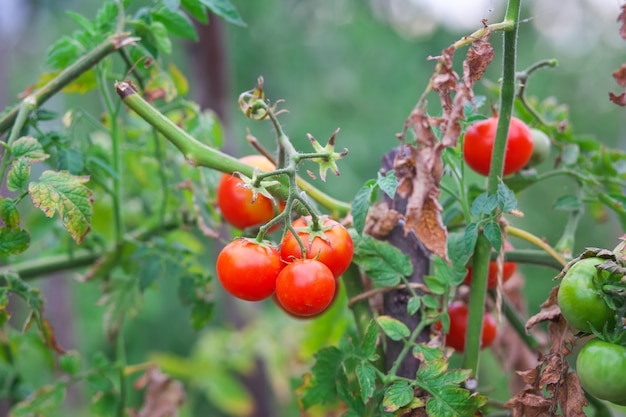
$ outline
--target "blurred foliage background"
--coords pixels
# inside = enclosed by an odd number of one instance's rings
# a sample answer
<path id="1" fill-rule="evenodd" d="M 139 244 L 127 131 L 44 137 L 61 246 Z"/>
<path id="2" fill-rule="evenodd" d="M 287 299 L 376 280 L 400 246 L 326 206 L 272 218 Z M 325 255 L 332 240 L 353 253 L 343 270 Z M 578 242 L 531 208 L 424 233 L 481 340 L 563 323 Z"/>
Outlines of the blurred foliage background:
<path id="1" fill-rule="evenodd" d="M 221 112 L 225 123 L 227 152 L 240 156 L 253 152 L 245 142 L 246 128 L 270 149 L 273 145 L 273 132 L 268 124 L 253 124 L 238 113 L 236 102 L 238 94 L 253 87 L 259 74 L 263 76 L 269 99 L 285 99 L 284 107 L 290 111 L 281 117 L 286 131 L 300 149 L 308 149 L 307 132 L 322 142 L 339 126 L 338 148 L 348 147 L 350 154 L 340 163 L 341 175 L 316 184 L 334 196 L 349 201 L 365 181 L 376 176 L 382 155 L 398 144 L 395 134 L 402 130 L 405 119 L 422 92 L 432 72 L 433 62 L 428 60 L 457 39 L 481 26 L 481 18 L 496 23 L 504 14 L 505 1 L 423 0 L 283 0 L 233 1 L 248 27 L 229 26 L 212 18 L 213 34 L 220 34 L 224 49 L 219 62 L 210 63 L 225 70 L 219 86 L 222 92 Z M 297 413 L 292 392 L 317 347 L 335 342 L 351 323 L 343 301 L 322 319 L 309 323 L 286 318 L 269 302 L 254 305 L 232 301 L 216 287 L 217 312 L 208 329 L 195 334 L 177 298 L 175 282 L 160 280 L 158 291 L 148 291 L 143 310 L 126 327 L 130 363 L 145 360 L 145 351 L 151 352 L 170 371 L 192 382 L 185 413 L 189 415 L 251 415 L 250 392 L 232 374 L 252 375 L 253 368 L 271 383 L 266 389 L 270 409 L 281 410 L 280 415 L 292 416 Z M 559 67 L 538 71 L 531 78 L 527 93 L 542 100 L 549 97 L 568 105 L 576 133 L 595 135 L 604 145 L 626 149 L 626 120 L 623 109 L 609 103 L 608 92 L 617 88 L 610 74 L 626 59 L 626 47 L 617 32 L 618 3 L 612 0 L 571 0 L 566 3 L 526 1 L 519 36 L 518 69 L 523 69 L 542 59 L 557 58 Z M 75 0 L 2 0 L 0 10 L 0 108 L 16 101 L 16 96 L 45 71 L 45 52 L 50 43 L 76 27 L 64 11 L 70 10 L 92 17 L 100 2 Z M 98 286 L 91 284 L 76 284 L 68 274 L 40 282 L 50 292 L 48 311 L 65 347 L 89 353 L 113 350 L 102 334 Z M 572 191 L 571 181 L 559 178 L 534 186 L 518 197 L 525 216 L 511 222 L 555 244 L 562 231 L 567 216 L 551 209 L 555 199 Z M 575 254 L 588 246 L 613 247 L 623 231 L 609 212 L 601 223 L 586 215 L 577 234 Z M 201 99 L 198 86 L 207 84 L 206 74 L 198 63 L 201 45 L 178 41 L 171 60 L 189 77 L 191 99 Z M 535 312 L 553 284 L 554 271 L 523 265 L 530 313 Z M 80 106 L 98 115 L 102 107 L 95 94 L 57 96 L 44 107 L 57 111 Z M 32 384 L 42 383 L 50 377 L 37 365 L 51 359 L 42 351 L 24 353 Z M 501 68 L 501 34 L 491 36 L 497 55 L 485 77 L 496 84 Z M 498 104 L 484 83 L 475 92 L 489 98 L 482 111 L 490 114 L 489 106 Z M 206 267 L 212 269 L 218 243 L 206 242 Z M 438 98 L 430 96 L 430 110 L 438 114 Z M 68 292 L 59 294 L 52 291 L 61 281 Z M 80 392 L 68 400 L 81 408 Z M 498 368 L 487 358 L 489 372 Z M 504 401 L 508 394 L 505 390 L 496 394 Z M 499 385 L 497 378 L 490 381 L 492 390 Z M 527 247 L 521 242 L 512 241 L 519 248 Z M 265 365 L 258 367 L 259 357 Z"/>

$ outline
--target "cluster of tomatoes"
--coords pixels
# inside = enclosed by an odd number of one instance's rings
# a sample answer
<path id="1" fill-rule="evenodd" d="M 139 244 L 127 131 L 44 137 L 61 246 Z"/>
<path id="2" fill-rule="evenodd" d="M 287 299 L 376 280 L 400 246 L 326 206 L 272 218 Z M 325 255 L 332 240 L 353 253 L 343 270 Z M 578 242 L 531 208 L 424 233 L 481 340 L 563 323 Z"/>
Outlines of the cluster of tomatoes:
<path id="1" fill-rule="evenodd" d="M 223 248 L 217 259 L 216 270 L 218 278 L 225 290 L 237 298 L 249 301 L 259 301 L 273 296 L 274 300 L 284 311 L 293 316 L 307 318 L 314 317 L 327 310 L 336 297 L 339 278 L 351 263 L 353 255 L 353 242 L 347 230 L 339 223 L 325 216 L 318 217 L 318 226 L 314 225 L 311 215 L 295 219 L 292 226 L 300 240 L 290 231 L 285 234 L 279 245 L 245 238 L 236 239 Z M 275 216 L 274 202 L 262 195 L 254 197 L 252 191 L 244 187 L 241 179 L 225 174 L 218 187 L 218 205 L 226 221 L 238 228 L 243 229 L 264 224 Z M 241 158 L 244 162 L 266 171 L 274 169 L 274 165 L 260 155 Z M 306 257 L 302 253 L 300 242 L 305 247 Z M 284 210 L 284 204 L 278 204 L 278 210 Z"/>
<path id="2" fill-rule="evenodd" d="M 524 122 L 512 116 L 510 121 L 503 167 L 503 176 L 511 175 L 527 167 L 536 165 L 544 160 L 549 156 L 551 144 L 550 139 L 542 131 L 529 128 Z M 478 173 L 485 176 L 489 175 L 492 153 L 494 145 L 498 120 L 496 116 L 473 123 L 468 127 L 464 136 L 463 147 L 463 153 L 464 159 L 468 166 Z"/>
<path id="3" fill-rule="evenodd" d="M 616 323 L 616 315 L 614 310 L 610 308 L 601 295 L 602 287 L 610 283 L 611 273 L 595 268 L 605 262 L 605 258 L 589 257 L 576 262 L 565 274 L 559 288 L 557 299 L 562 315 L 572 328 L 587 333 L 614 328 Z M 576 363 L 577 372 L 582 386 L 589 393 L 598 398 L 622 405 L 626 405 L 626 349 L 623 344 L 595 338 L 586 343 L 579 352 Z"/>

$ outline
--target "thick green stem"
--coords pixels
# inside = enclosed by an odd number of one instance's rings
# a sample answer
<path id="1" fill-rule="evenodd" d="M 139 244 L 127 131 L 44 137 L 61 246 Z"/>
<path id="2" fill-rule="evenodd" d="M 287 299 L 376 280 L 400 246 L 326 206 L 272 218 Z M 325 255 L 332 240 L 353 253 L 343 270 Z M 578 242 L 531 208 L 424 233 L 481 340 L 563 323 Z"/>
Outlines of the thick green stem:
<path id="1" fill-rule="evenodd" d="M 16 273 L 24 280 L 34 279 L 46 274 L 52 275 L 57 272 L 75 269 L 87 266 L 91 264 L 101 257 L 104 253 L 85 250 L 79 250 L 71 254 L 66 254 L 54 255 L 5 266 L 0 269 L 0 275 L 12 272 Z"/>
<path id="2" fill-rule="evenodd" d="M 558 271 L 563 270 L 563 264 L 557 260 L 551 255 L 542 250 L 524 249 L 518 249 L 510 251 L 504 251 L 504 261 L 524 264 L 545 266 L 550 267 Z M 493 251 L 490 256 L 490 261 L 495 262 L 498 256 L 497 252 Z"/>
<path id="3" fill-rule="evenodd" d="M 505 150 L 515 94 L 516 62 L 516 48 L 521 0 L 509 0 L 505 20 L 513 23 L 505 30 L 504 37 L 503 66 L 499 115 L 493 152 L 491 156 L 491 162 L 487 188 L 490 195 L 496 194 L 503 172 Z M 470 370 L 473 377 L 477 376 L 478 370 L 483 314 L 486 294 L 488 266 L 491 249 L 491 244 L 481 231 L 477 241 L 473 259 L 473 276 L 470 294 L 469 310 L 464 361 L 464 367 Z"/>
<path id="4" fill-rule="evenodd" d="M 253 174 L 254 168 L 234 158 L 208 146 L 200 142 L 184 131 L 144 100 L 128 82 L 117 82 L 116 91 L 126 105 L 134 111 L 147 122 L 153 126 L 171 142 L 175 145 L 188 161 L 195 166 L 202 166 L 226 173 L 240 172 L 250 178 Z M 344 216 L 350 211 L 350 205 L 332 198 L 307 183 L 302 179 L 298 177 L 297 182 L 301 189 L 306 192 L 309 196 L 330 211 L 338 216 Z M 288 197 L 288 188 L 285 180 L 279 189 L 270 189 L 279 197 L 284 198 Z"/>
<path id="5" fill-rule="evenodd" d="M 475 249 L 472 266 L 473 270 L 472 275 L 472 283 L 470 292 L 468 322 L 466 332 L 466 336 L 465 353 L 463 367 L 470 370 L 472 377 L 476 377 L 478 370 L 479 356 L 481 339 L 485 300 L 487 288 L 487 278 L 489 266 L 489 258 L 491 251 L 491 244 L 482 232 L 478 237 Z"/>
<path id="6" fill-rule="evenodd" d="M 102 43 L 61 72 L 57 76 L 26 98 L 34 101 L 35 107 L 39 107 L 51 97 L 65 87 L 83 73 L 90 69 L 100 61 L 111 53 L 135 42 L 139 38 L 131 38 L 129 33 L 122 33 L 110 37 Z M 8 113 L 0 119 L 0 135 L 8 130 L 15 120 L 21 106 L 18 106 Z"/>

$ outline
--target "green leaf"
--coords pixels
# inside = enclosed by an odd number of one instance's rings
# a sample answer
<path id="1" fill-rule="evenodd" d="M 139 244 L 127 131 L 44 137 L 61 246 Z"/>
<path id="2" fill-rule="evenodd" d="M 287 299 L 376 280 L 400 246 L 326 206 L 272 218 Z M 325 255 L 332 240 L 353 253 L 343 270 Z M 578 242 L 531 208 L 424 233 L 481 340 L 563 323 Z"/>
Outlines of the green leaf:
<path id="1" fill-rule="evenodd" d="M 422 361 L 417 373 L 415 382 L 418 386 L 432 395 L 427 404 L 426 411 L 428 415 L 440 417 L 470 417 L 474 415 L 479 408 L 486 404 L 487 399 L 479 394 L 473 393 L 459 386 L 470 376 L 470 370 L 447 370 L 447 361 L 443 358 Z"/>
<path id="2" fill-rule="evenodd" d="M 235 7 L 229 0 L 200 0 L 203 5 L 204 5 L 216 15 L 222 18 L 226 21 L 233 24 L 240 26 L 246 26 L 246 23 L 242 20 Z"/>
<path id="3" fill-rule="evenodd" d="M 311 380 L 305 383 L 302 388 L 303 394 L 302 401 L 302 405 L 305 410 L 314 405 L 329 403 L 337 399 L 336 377 L 341 367 L 344 357 L 343 353 L 336 347 L 331 346 L 320 349 L 315 356 L 316 361 L 311 370 Z"/>
<path id="4" fill-rule="evenodd" d="M 500 178 L 497 190 L 498 205 L 501 211 L 505 213 L 509 213 L 517 207 L 518 203 L 514 192 L 508 187 L 504 183 Z"/>
<path id="5" fill-rule="evenodd" d="M 575 195 L 566 195 L 558 198 L 554 205 L 554 210 L 569 211 L 574 211 L 582 209 L 583 205 L 581 200 Z"/>
<path id="6" fill-rule="evenodd" d="M 128 316 L 135 316 L 142 306 L 143 302 L 139 289 L 137 277 L 112 278 L 104 295 L 99 301 L 99 305 L 103 305 L 105 310 L 103 319 L 104 323 L 104 327 L 109 340 L 113 340 L 117 334 L 124 320 Z"/>
<path id="7" fill-rule="evenodd" d="M 486 192 L 481 193 L 473 202 L 470 210 L 472 215 L 477 217 L 483 214 L 491 214 L 498 206 L 498 195 L 490 195 Z"/>
<path id="8" fill-rule="evenodd" d="M 433 295 L 427 294 L 423 296 L 422 296 L 421 300 L 424 306 L 425 305 L 427 308 L 432 309 L 436 309 L 440 308 L 440 302 L 439 297 Z"/>
<path id="9" fill-rule="evenodd" d="M 466 226 L 463 237 L 463 253 L 468 254 L 466 253 L 473 254 L 475 246 L 477 241 L 478 235 L 478 225 L 475 223 L 471 223 Z"/>
<path id="10" fill-rule="evenodd" d="M 154 20 L 162 23 L 167 29 L 171 33 L 178 36 L 195 41 L 198 41 L 198 36 L 194 26 L 190 19 L 183 13 L 163 7 L 151 13 Z"/>
<path id="11" fill-rule="evenodd" d="M 403 277 L 411 275 L 414 270 L 409 258 L 398 249 L 386 242 L 377 240 L 368 236 L 364 236 L 358 240 L 355 249 L 354 262 L 358 264 L 368 276 L 377 284 L 383 286 L 390 286 L 397 285 Z"/>
<path id="12" fill-rule="evenodd" d="M 426 275 L 424 278 L 424 282 L 431 292 L 435 294 L 442 295 L 448 292 L 448 287 L 447 283 L 442 280 L 437 276 Z"/>
<path id="13" fill-rule="evenodd" d="M 60 369 L 64 372 L 72 376 L 76 375 L 81 369 L 81 359 L 80 354 L 76 351 L 72 351 L 60 356 L 58 360 Z"/>
<path id="14" fill-rule="evenodd" d="M 398 184 L 398 181 L 394 170 L 389 170 L 384 176 L 378 171 L 378 176 L 377 183 L 380 188 L 389 198 L 394 199 Z"/>
<path id="15" fill-rule="evenodd" d="M 422 298 L 413 296 L 409 300 L 407 304 L 407 311 L 409 315 L 413 315 L 418 311 L 421 306 L 421 299 Z"/>
<path id="16" fill-rule="evenodd" d="M 10 230 L 6 228 L 2 228 L 0 231 L 0 255 L 5 256 L 12 254 L 18 254 L 25 251 L 30 245 L 30 235 L 27 231 L 22 229 Z"/>
<path id="17" fill-rule="evenodd" d="M 155 45 L 158 51 L 163 53 L 167 55 L 171 54 L 172 50 L 172 45 L 167 29 L 163 23 L 157 21 L 153 21 L 149 26 L 151 32 L 154 38 Z"/>
<path id="18" fill-rule="evenodd" d="M 380 333 L 380 328 L 376 324 L 375 320 L 371 320 L 367 327 L 365 334 L 362 340 L 361 339 L 360 351 L 363 356 L 368 359 L 374 359 L 376 355 L 376 347 L 379 339 Z"/>
<path id="19" fill-rule="evenodd" d="M 81 151 L 77 149 L 71 148 L 67 148 L 63 149 L 57 149 L 58 170 L 67 171 L 73 175 L 79 175 L 83 173 L 85 168 L 83 155 Z"/>
<path id="20" fill-rule="evenodd" d="M 209 322 L 213 316 L 214 308 L 213 298 L 210 289 L 210 284 L 212 280 L 211 276 L 207 275 L 187 273 L 180 278 L 178 290 L 178 296 L 183 304 L 191 306 L 191 321 L 195 330 L 199 330 Z"/>
<path id="21" fill-rule="evenodd" d="M 95 29 L 93 24 L 90 20 L 83 16 L 77 13 L 70 11 L 66 11 L 66 14 L 73 20 L 85 31 L 89 33 L 94 33 Z"/>
<path id="22" fill-rule="evenodd" d="M 84 185 L 90 178 L 74 176 L 66 172 L 44 171 L 41 175 L 38 182 L 31 182 L 27 188 L 34 206 L 40 208 L 48 218 L 58 212 L 64 226 L 76 242 L 80 243 L 89 231 L 92 214 L 92 191 Z"/>
<path id="23" fill-rule="evenodd" d="M 0 217 L 4 223 L 4 226 L 9 230 L 14 230 L 19 229 L 20 217 L 19 211 L 18 211 L 16 206 L 17 202 L 16 200 L 7 198 L 5 199 L 0 198 Z"/>
<path id="24" fill-rule="evenodd" d="M 359 235 L 362 235 L 365 224 L 367 214 L 369 210 L 371 204 L 371 200 L 374 190 L 372 186 L 364 185 L 357 193 L 353 200 L 352 207 L 352 211 L 353 221 L 355 229 Z"/>
<path id="25" fill-rule="evenodd" d="M 385 411 L 390 412 L 394 412 L 410 403 L 414 397 L 414 391 L 408 382 L 402 381 L 392 383 L 385 391 L 382 405 Z"/>
<path id="26" fill-rule="evenodd" d="M 205 300 L 199 299 L 194 302 L 191 309 L 191 323 L 194 330 L 198 331 L 209 323 L 213 316 L 215 306 L 213 302 L 209 300 Z"/>
<path id="27" fill-rule="evenodd" d="M 578 158 L 580 155 L 580 148 L 575 143 L 566 144 L 561 153 L 561 162 L 563 162 L 563 165 L 568 166 L 574 165 L 578 162 Z"/>
<path id="28" fill-rule="evenodd" d="M 11 417 L 30 417 L 36 415 L 49 415 L 62 405 L 66 394 L 67 384 L 62 382 L 51 385 L 47 385 L 37 390 L 33 393 L 25 400 L 17 404 L 11 409 L 10 414 Z"/>
<path id="29" fill-rule="evenodd" d="M 409 329 L 405 324 L 398 320 L 390 316 L 382 315 L 378 317 L 377 316 L 376 321 L 386 335 L 391 339 L 395 341 L 399 341 L 405 339 L 409 337 L 411 333 Z"/>
<path id="30" fill-rule="evenodd" d="M 413 354 L 416 358 L 422 362 L 427 361 L 432 361 L 439 360 L 443 358 L 443 354 L 440 348 L 432 347 L 428 346 L 425 344 L 418 344 L 413 347 Z"/>
<path id="31" fill-rule="evenodd" d="M 187 12 L 201 23 L 205 24 L 208 23 L 208 17 L 206 7 L 202 4 L 201 0 L 181 0 L 182 6 Z"/>
<path id="32" fill-rule="evenodd" d="M 496 252 L 499 252 L 502 245 L 502 232 L 500 227 L 498 223 L 494 221 L 489 221 L 491 222 L 486 223 L 484 227 L 484 232 L 485 236 L 489 241 Z"/>
<path id="33" fill-rule="evenodd" d="M 83 46 L 72 38 L 68 36 L 63 36 L 48 48 L 46 60 L 46 65 L 55 69 L 64 69 L 78 59 L 84 50 Z"/>
<path id="34" fill-rule="evenodd" d="M 30 175 L 30 164 L 28 159 L 22 157 L 17 159 L 13 162 L 9 171 L 7 175 L 7 188 L 11 191 L 15 192 L 23 189 L 28 183 Z"/>
<path id="35" fill-rule="evenodd" d="M 373 365 L 366 361 L 361 361 L 356 367 L 355 371 L 359 385 L 361 389 L 361 393 L 362 399 L 364 404 L 366 404 L 372 396 L 376 388 L 376 370 Z"/>
<path id="36" fill-rule="evenodd" d="M 210 378 L 203 378 L 203 384 L 205 389 L 205 393 L 210 402 L 223 412 L 235 417 L 242 417 L 249 416 L 254 409 L 254 403 L 250 393 L 244 385 L 238 380 L 234 374 L 221 370 L 212 370 Z"/>
<path id="37" fill-rule="evenodd" d="M 171 11 L 177 11 L 181 4 L 181 0 L 162 0 L 163 3 L 165 7 L 166 7 Z"/>
<path id="38" fill-rule="evenodd" d="M 23 158 L 31 162 L 38 162 L 47 159 L 49 156 L 44 150 L 42 145 L 36 138 L 28 136 L 23 136 L 16 140 L 11 147 L 11 154 L 16 159 Z"/>

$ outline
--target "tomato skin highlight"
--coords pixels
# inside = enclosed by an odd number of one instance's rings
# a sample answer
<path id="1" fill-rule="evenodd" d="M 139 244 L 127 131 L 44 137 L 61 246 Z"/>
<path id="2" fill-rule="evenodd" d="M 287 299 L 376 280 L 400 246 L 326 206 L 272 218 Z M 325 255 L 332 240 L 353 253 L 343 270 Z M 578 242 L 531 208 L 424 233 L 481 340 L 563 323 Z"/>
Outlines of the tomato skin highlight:
<path id="1" fill-rule="evenodd" d="M 308 317 L 320 314 L 330 306 L 334 298 L 336 290 L 336 280 L 329 268 L 321 262 L 311 259 L 299 259 L 287 265 L 279 274 L 276 283 L 276 297 L 281 307 L 292 315 L 300 317 Z"/>
<path id="2" fill-rule="evenodd" d="M 232 175 L 224 174 L 221 179 L 217 189 L 217 203 L 220 211 L 226 222 L 239 229 L 244 229 L 255 226 L 259 226 L 271 220 L 274 216 L 274 206 L 271 200 L 264 196 L 259 194 L 253 203 L 253 191 L 240 186 L 245 183 L 240 179 Z M 250 155 L 240 158 L 240 161 L 258 168 L 263 171 L 270 171 L 276 168 L 271 162 L 261 155 Z M 280 211 L 284 210 L 285 203 L 280 201 L 279 206 Z"/>
<path id="3" fill-rule="evenodd" d="M 445 345 L 463 353 L 465 346 L 468 318 L 468 307 L 464 302 L 458 301 L 454 301 L 448 307 L 448 315 L 450 319 L 450 327 L 446 337 Z M 485 312 L 483 316 L 483 320 L 481 340 L 481 349 L 488 347 L 493 343 L 497 335 L 497 324 L 493 315 L 489 313 Z M 441 322 L 438 322 L 433 325 L 437 330 L 442 328 Z"/>
<path id="4" fill-rule="evenodd" d="M 349 233 L 340 223 L 327 217 L 323 219 L 322 226 L 324 230 L 324 238 L 316 236 L 310 242 L 311 232 L 307 230 L 298 231 L 299 228 L 305 228 L 311 224 L 311 216 L 305 216 L 294 221 L 292 225 L 296 230 L 306 249 L 306 255 L 308 259 L 316 259 L 329 267 L 335 277 L 338 278 L 349 266 L 352 260 L 354 251 L 354 247 L 352 239 Z M 283 239 L 280 245 L 280 254 L 284 262 L 289 262 L 302 257 L 302 253 L 295 237 L 290 230 Z"/>
<path id="5" fill-rule="evenodd" d="M 601 331 L 607 323 L 611 329 L 615 324 L 615 314 L 603 300 L 594 284 L 594 280 L 598 280 L 602 284 L 604 277 L 594 266 L 605 262 L 600 258 L 592 257 L 583 259 L 570 268 L 562 280 L 558 291 L 557 300 L 563 316 L 570 326 L 580 331 L 591 332 L 590 323 L 596 330 Z"/>
<path id="6" fill-rule="evenodd" d="M 225 290 L 235 297 L 248 301 L 259 301 L 271 296 L 275 292 L 277 278 L 284 265 L 280 258 L 279 252 L 275 247 L 258 243 L 248 239 L 237 239 L 225 246 L 217 257 L 216 270 L 217 276 Z"/>
<path id="7" fill-rule="evenodd" d="M 487 285 L 488 289 L 495 289 L 497 286 L 497 262 L 490 262 L 488 272 L 488 283 Z M 516 271 L 517 264 L 513 262 L 504 262 L 503 264 L 502 279 L 503 284 L 508 281 Z M 471 286 L 472 276 L 472 267 L 468 265 L 467 269 L 467 273 L 465 278 L 464 283 Z M 507 251 L 513 250 L 514 248 L 508 241 L 504 241 L 504 250 Z"/>
<path id="8" fill-rule="evenodd" d="M 463 154 L 465 162 L 475 171 L 481 175 L 488 176 L 490 168 L 492 154 L 495 140 L 498 118 L 493 117 L 475 122 L 468 127 L 464 136 L 463 149 Z M 503 170 L 503 177 L 519 171 L 528 163 L 532 155 L 533 149 L 533 144 L 532 135 L 530 129 L 524 122 L 517 118 L 512 117 L 510 123 L 505 154 Z"/>
<path id="9" fill-rule="evenodd" d="M 576 371 L 579 377 L 582 387 L 590 394 L 597 398 L 613 402 L 619 404 L 626 402 L 626 347 L 614 344 L 597 339 L 593 339 L 585 344 L 579 353 L 576 363 Z"/>

